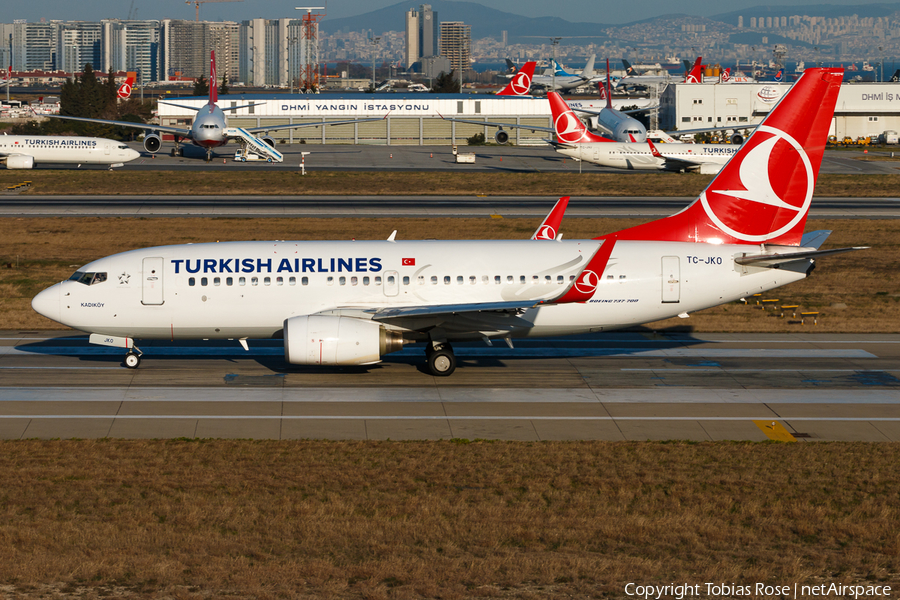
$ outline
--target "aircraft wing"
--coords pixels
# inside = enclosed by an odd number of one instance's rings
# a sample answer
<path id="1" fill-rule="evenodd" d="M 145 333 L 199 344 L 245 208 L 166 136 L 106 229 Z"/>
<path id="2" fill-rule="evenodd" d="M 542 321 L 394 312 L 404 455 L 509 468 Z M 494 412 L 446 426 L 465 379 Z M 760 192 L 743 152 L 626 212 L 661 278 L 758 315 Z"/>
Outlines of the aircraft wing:
<path id="1" fill-rule="evenodd" d="M 551 127 L 547 127 L 531 125 L 527 125 L 511 123 L 500 123 L 467 119 L 463 119 L 448 117 L 443 117 L 443 115 L 439 115 L 444 120 L 492 127 L 516 129 L 516 128 L 525 129 L 532 131 L 543 131 L 553 133 L 555 134 L 555 129 Z"/>
<path id="2" fill-rule="evenodd" d="M 183 137 L 190 137 L 191 131 L 187 129 L 175 127 L 158 125 L 137 123 L 128 121 L 120 121 L 55 115 L 41 115 L 51 118 L 97 123 L 116 126 L 128 127 L 145 130 L 149 130 L 174 134 Z"/>
<path id="3" fill-rule="evenodd" d="M 486 303 L 477 303 L 424 306 L 397 307 L 374 309 L 372 316 L 373 320 L 380 321 L 389 321 L 408 317 L 437 316 L 447 317 L 460 315 L 468 313 L 497 312 L 514 313 L 539 306 L 545 302 L 542 300 L 525 300 L 517 301 Z"/>
<path id="4" fill-rule="evenodd" d="M 675 130 L 665 131 L 665 133 L 672 136 L 689 135 L 701 133 L 731 130 L 736 132 L 739 131 L 748 130 L 752 132 L 756 127 L 756 125 L 743 126 L 723 126 L 704 128 L 685 130 Z"/>
<path id="5" fill-rule="evenodd" d="M 382 120 L 387 117 L 372 117 L 374 118 L 353 119 L 334 121 L 303 123 L 256 127 L 250 128 L 244 128 L 244 130 L 253 133 L 262 133 L 279 130 L 334 125 L 348 124 Z"/>
<path id="6" fill-rule="evenodd" d="M 616 109 L 619 112 L 623 114 L 635 114 L 657 109 L 659 108 L 659 105 L 652 106 L 625 111 L 623 111 Z M 600 115 L 602 111 L 596 111 L 587 109 L 579 108 L 572 108 L 573 112 L 588 113 L 586 114 Z"/>

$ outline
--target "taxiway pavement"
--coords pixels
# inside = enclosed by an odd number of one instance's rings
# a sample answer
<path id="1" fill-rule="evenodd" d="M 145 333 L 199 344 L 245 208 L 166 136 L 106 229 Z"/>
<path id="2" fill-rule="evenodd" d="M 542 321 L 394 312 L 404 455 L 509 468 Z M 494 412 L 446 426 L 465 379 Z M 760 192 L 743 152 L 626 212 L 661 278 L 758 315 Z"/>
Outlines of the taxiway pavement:
<path id="1" fill-rule="evenodd" d="M 421 364 L 422 348 L 410 346 L 372 367 L 326 369 L 286 365 L 280 340 L 251 340 L 248 353 L 235 342 L 156 342 L 140 345 L 146 354 L 139 370 L 121 367 L 121 350 L 88 345 L 86 337 L 72 332 L 0 332 L 0 438 L 152 438 L 197 437 L 276 439 L 421 439 L 474 438 L 524 440 L 596 439 L 617 440 L 679 439 L 694 440 L 900 441 L 900 336 L 867 334 L 843 335 L 809 333 L 809 324 L 804 331 L 793 334 L 658 334 L 650 331 L 516 341 L 516 349 L 467 343 L 455 346 L 460 367 L 449 379 L 426 375 Z"/>

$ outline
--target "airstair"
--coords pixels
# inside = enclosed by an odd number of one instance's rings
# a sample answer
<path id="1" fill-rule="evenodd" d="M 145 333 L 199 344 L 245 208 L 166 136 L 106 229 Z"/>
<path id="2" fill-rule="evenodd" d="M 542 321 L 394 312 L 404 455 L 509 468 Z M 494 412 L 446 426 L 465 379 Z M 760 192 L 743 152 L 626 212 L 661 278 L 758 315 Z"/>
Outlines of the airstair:
<path id="1" fill-rule="evenodd" d="M 236 127 L 230 127 L 226 129 L 226 135 L 230 138 L 239 140 L 245 149 L 262 156 L 273 162 L 283 162 L 284 156 L 273 147 L 269 145 L 243 128 Z"/>

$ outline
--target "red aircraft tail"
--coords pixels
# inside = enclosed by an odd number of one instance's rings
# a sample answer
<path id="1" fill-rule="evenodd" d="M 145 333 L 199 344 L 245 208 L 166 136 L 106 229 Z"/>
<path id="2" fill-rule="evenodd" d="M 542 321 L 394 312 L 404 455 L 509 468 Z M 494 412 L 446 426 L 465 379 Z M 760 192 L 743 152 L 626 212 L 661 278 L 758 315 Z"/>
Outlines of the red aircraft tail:
<path id="1" fill-rule="evenodd" d="M 209 105 L 215 105 L 217 102 L 217 87 L 218 85 L 216 69 L 215 55 L 214 50 L 211 52 L 210 67 L 209 90 Z"/>
<path id="2" fill-rule="evenodd" d="M 688 241 L 709 243 L 799 245 L 812 199 L 843 75 L 841 68 L 810 68 L 805 72 L 706 188 L 695 202 L 677 214 L 602 237 L 621 240 Z"/>
<path id="3" fill-rule="evenodd" d="M 588 142 L 613 142 L 613 140 L 592 134 L 557 92 L 548 92 L 556 136 L 561 143 L 574 144 Z"/>
<path id="4" fill-rule="evenodd" d="M 502 90 L 495 95 L 503 96 L 524 96 L 529 94 L 533 76 L 536 65 L 536 61 L 528 61 L 519 69 L 511 79 L 509 84 Z"/>
<path id="5" fill-rule="evenodd" d="M 685 75 L 684 83 L 702 83 L 703 80 L 702 65 L 701 66 L 702 57 L 698 56 L 690 72 Z"/>

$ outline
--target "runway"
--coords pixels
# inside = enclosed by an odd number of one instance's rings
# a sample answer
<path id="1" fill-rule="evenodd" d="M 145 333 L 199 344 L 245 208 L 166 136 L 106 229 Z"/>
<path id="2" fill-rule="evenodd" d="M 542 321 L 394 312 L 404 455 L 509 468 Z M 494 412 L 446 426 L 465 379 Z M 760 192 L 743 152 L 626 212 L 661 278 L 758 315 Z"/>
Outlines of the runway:
<path id="1" fill-rule="evenodd" d="M 0 195 L 0 216 L 21 217 L 107 216 L 112 217 L 223 217 L 232 218 L 299 217 L 340 218 L 345 217 L 368 218 L 390 216 L 414 218 L 455 217 L 487 217 L 498 215 L 507 218 L 539 218 L 545 216 L 558 197 L 472 196 L 188 196 L 123 195 L 119 196 L 74 196 Z M 632 217 L 657 218 L 674 214 L 692 202 L 694 197 L 625 197 L 596 196 L 571 198 L 566 213 L 567 217 Z M 831 218 L 900 218 L 900 198 L 814 198 L 810 211 L 810 219 Z"/>
<path id="2" fill-rule="evenodd" d="M 558 153 L 548 145 L 532 146 L 459 146 L 459 151 L 476 153 L 476 162 L 457 164 L 450 145 L 431 146 L 341 145 L 302 144 L 278 145 L 285 158 L 283 163 L 251 162 L 247 163 L 233 162 L 234 151 L 240 146 L 233 144 L 220 148 L 210 163 L 205 162 L 205 150 L 192 145 L 183 145 L 184 157 L 170 157 L 172 143 L 164 143 L 161 153 L 152 155 L 144 150 L 141 142 L 128 142 L 128 146 L 142 153 L 142 157 L 125 165 L 120 169 L 131 171 L 207 171 L 213 173 L 224 171 L 298 171 L 302 162 L 308 171 L 379 171 L 383 170 L 415 172 L 427 171 L 466 172 L 525 172 L 614 173 L 626 176 L 639 175 L 644 172 L 609 168 L 589 163 L 581 163 Z M 892 161 L 890 149 L 873 148 L 865 155 L 862 150 L 826 150 L 820 172 L 827 174 L 897 174 L 900 161 Z M 38 169 L 73 168 L 73 165 L 48 165 L 38 165 Z M 91 167 L 82 168 L 106 169 L 102 166 Z M 672 177 L 683 176 L 673 172 Z"/>
<path id="3" fill-rule="evenodd" d="M 0 332 L 0 438 L 154 438 L 195 437 L 274 439 L 376 439 L 643 440 L 681 440 L 900 441 L 900 336 L 869 334 L 660 334 L 649 331 L 516 341 L 516 349 L 478 344 L 455 345 L 460 368 L 449 378 L 431 377 L 420 367 L 422 347 L 410 346 L 371 367 L 324 369 L 286 365 L 280 340 L 251 340 L 249 353 L 233 341 L 139 343 L 145 355 L 139 370 L 121 368 L 121 350 L 88 345 L 85 336 L 67 332 Z"/>

